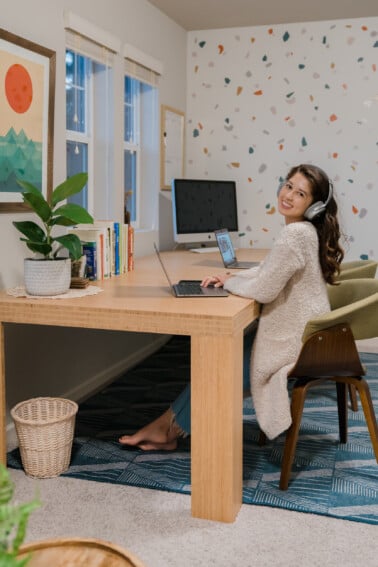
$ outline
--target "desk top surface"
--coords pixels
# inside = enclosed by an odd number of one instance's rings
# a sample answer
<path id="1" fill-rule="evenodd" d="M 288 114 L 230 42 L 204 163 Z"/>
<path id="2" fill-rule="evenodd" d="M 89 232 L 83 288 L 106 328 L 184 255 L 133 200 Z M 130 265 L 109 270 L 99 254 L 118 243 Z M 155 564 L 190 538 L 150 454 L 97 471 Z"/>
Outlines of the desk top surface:
<path id="1" fill-rule="evenodd" d="M 156 256 L 152 255 L 136 259 L 134 271 L 102 281 L 92 282 L 103 290 L 98 295 L 67 299 L 46 299 L 16 298 L 9 295 L 4 291 L 0 291 L 0 321 L 7 322 L 121 330 L 127 330 L 179 334 L 218 332 L 227 334 L 245 326 L 258 315 L 258 307 L 255 301 L 231 295 L 222 298 L 177 298 L 172 296 L 168 283 Z M 225 272 L 219 252 L 200 254 L 185 251 L 161 252 L 168 273 L 173 283 L 181 279 L 201 279 L 205 276 Z M 242 260 L 261 261 L 268 250 L 238 250 L 238 258 Z"/>

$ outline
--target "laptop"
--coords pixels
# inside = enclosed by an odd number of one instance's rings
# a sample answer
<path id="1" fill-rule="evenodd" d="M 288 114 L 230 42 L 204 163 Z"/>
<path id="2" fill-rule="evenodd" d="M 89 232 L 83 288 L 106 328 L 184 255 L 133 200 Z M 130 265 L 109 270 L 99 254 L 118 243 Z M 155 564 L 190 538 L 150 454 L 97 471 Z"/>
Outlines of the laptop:
<path id="1" fill-rule="evenodd" d="M 159 261 L 164 272 L 172 292 L 174 296 L 179 297 L 226 297 L 230 294 L 221 287 L 208 286 L 210 287 L 200 287 L 201 280 L 180 280 L 177 284 L 172 284 L 169 276 L 160 254 L 155 243 L 154 244 L 154 248 Z"/>
<path id="2" fill-rule="evenodd" d="M 236 256 L 232 242 L 229 232 L 227 228 L 223 228 L 215 231 L 215 235 L 219 250 L 225 267 L 229 269 L 246 269 L 260 265 L 259 262 L 242 262 L 237 260 Z"/>

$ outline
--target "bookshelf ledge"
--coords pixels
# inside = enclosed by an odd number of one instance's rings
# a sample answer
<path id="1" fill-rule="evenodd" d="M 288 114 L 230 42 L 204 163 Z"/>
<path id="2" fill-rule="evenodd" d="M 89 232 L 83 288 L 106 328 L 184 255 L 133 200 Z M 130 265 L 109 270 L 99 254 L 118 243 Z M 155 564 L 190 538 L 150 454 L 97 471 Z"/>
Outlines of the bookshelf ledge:
<path id="1" fill-rule="evenodd" d="M 27 294 L 23 286 L 18 286 L 7 290 L 7 294 L 16 297 L 20 297 L 36 299 L 68 299 L 77 298 L 85 296 L 98 294 L 99 292 L 104 291 L 99 287 L 92 285 L 90 285 L 83 289 L 69 289 L 66 293 L 58 295 L 50 296 L 35 296 Z"/>

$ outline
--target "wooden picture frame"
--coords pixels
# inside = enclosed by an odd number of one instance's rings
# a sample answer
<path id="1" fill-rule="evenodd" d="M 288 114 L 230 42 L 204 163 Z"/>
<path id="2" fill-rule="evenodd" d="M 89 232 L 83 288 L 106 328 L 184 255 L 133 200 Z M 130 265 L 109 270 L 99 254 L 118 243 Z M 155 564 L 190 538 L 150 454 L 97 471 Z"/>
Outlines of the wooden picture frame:
<path id="1" fill-rule="evenodd" d="M 21 189 L 16 179 L 27 181 L 40 188 L 43 195 L 47 200 L 52 190 L 53 180 L 53 151 L 56 56 L 55 52 L 0 28 L 0 83 L 2 91 L 0 98 L 0 213 L 17 212 L 30 212 L 30 208 L 22 202 Z"/>
<path id="2" fill-rule="evenodd" d="M 160 157 L 161 161 L 160 174 L 160 187 L 164 190 L 170 190 L 172 178 L 182 178 L 184 174 L 185 135 L 185 113 L 166 105 L 161 105 L 161 136 Z"/>

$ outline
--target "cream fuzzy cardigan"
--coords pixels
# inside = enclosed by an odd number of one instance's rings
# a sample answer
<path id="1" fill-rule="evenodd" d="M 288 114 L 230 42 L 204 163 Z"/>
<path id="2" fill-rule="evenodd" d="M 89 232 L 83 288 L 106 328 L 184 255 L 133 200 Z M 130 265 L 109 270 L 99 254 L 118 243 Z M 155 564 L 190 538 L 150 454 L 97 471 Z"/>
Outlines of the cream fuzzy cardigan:
<path id="1" fill-rule="evenodd" d="M 258 328 L 251 355 L 251 390 L 258 423 L 269 439 L 273 439 L 287 429 L 291 423 L 290 404 L 287 387 L 287 374 L 294 364 L 300 351 L 302 334 L 307 320 L 330 310 L 326 286 L 320 267 L 318 255 L 318 236 L 315 228 L 309 221 L 291 223 L 285 226 L 269 254 L 259 267 L 240 272 L 226 280 L 224 287 L 234 294 L 255 299 L 262 304 L 262 308 Z"/>

